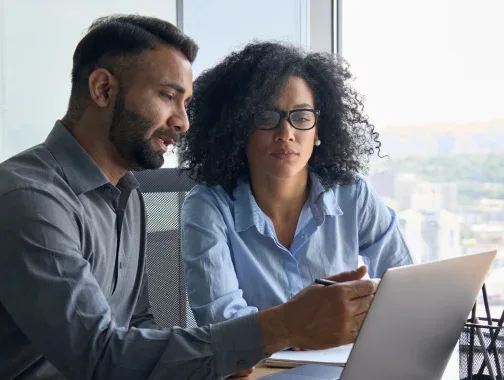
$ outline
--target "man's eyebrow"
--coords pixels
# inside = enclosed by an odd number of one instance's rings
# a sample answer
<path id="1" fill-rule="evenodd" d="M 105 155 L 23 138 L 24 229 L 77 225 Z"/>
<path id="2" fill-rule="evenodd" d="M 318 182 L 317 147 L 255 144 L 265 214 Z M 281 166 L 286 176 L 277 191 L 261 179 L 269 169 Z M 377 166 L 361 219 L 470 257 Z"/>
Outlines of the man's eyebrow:
<path id="1" fill-rule="evenodd" d="M 175 82 L 165 82 L 161 83 L 161 86 L 168 87 L 169 87 L 182 94 L 186 92 L 186 90 L 182 86 Z"/>

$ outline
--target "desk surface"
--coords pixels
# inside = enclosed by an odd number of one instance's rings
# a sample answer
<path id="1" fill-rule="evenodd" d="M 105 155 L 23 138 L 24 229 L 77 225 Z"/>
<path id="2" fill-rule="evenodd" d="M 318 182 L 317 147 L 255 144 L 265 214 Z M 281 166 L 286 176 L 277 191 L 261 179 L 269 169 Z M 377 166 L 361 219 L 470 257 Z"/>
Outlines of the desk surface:
<path id="1" fill-rule="evenodd" d="M 458 348 L 456 348 L 453 353 L 449 363 L 448 364 L 445 372 L 441 380 L 459 380 L 459 355 Z M 247 377 L 240 379 L 249 380 L 255 380 L 259 379 L 264 376 L 278 372 L 282 371 L 285 369 L 275 368 L 270 368 L 266 367 L 260 362 L 255 368 L 253 373 Z"/>

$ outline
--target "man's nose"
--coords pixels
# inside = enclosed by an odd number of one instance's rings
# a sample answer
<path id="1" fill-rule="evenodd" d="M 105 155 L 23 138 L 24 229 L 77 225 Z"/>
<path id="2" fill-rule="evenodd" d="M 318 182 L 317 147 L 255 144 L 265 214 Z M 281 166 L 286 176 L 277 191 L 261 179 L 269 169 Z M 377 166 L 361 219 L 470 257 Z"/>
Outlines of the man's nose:
<path id="1" fill-rule="evenodd" d="M 187 113 L 185 107 L 184 107 L 175 115 L 173 115 L 173 118 L 168 124 L 178 132 L 176 133 L 183 133 L 187 132 L 190 126 L 190 125 Z"/>

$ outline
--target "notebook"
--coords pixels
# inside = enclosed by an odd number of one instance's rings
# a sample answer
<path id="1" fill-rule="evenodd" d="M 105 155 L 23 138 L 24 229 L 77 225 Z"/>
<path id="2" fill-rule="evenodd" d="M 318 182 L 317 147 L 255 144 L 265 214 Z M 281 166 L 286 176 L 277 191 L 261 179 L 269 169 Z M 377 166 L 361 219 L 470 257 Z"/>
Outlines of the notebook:
<path id="1" fill-rule="evenodd" d="M 292 368 L 307 364 L 323 364 L 337 366 L 341 366 L 345 365 L 347 361 L 353 346 L 352 344 L 325 350 L 299 351 L 286 350 L 274 354 L 264 362 L 266 366 L 273 367 Z"/>

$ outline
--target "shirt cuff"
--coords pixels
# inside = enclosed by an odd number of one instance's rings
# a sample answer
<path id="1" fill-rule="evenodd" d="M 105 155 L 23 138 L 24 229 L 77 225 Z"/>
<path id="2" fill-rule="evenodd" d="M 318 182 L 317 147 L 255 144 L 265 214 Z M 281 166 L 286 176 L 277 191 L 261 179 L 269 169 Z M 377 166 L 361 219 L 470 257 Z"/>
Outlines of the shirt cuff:
<path id="1" fill-rule="evenodd" d="M 262 333 L 257 312 L 243 317 L 226 321 L 210 326 L 211 335 L 216 355 L 216 366 L 218 377 L 224 377 L 239 371 L 250 368 L 266 357 L 263 350 Z"/>

